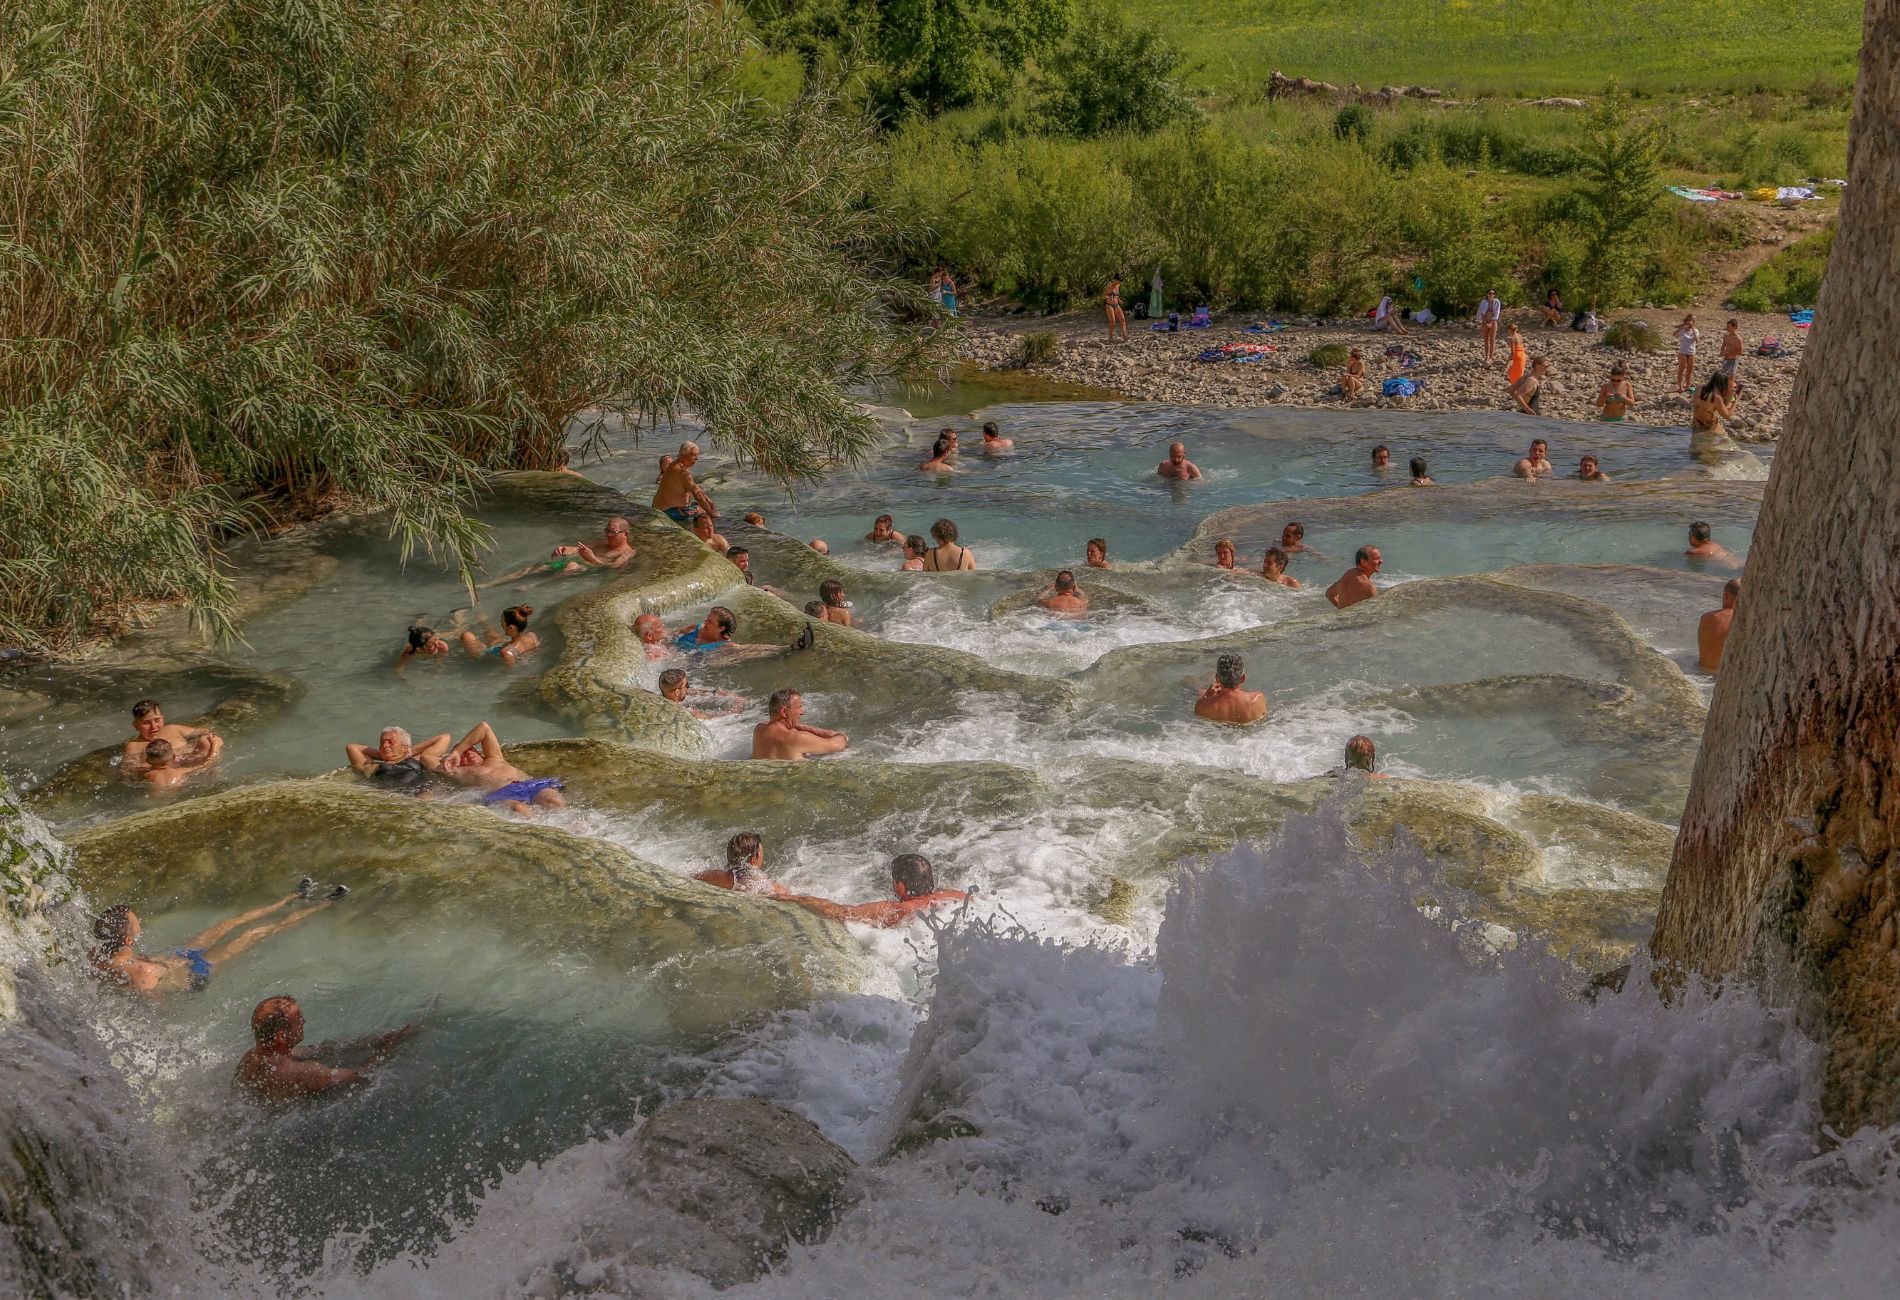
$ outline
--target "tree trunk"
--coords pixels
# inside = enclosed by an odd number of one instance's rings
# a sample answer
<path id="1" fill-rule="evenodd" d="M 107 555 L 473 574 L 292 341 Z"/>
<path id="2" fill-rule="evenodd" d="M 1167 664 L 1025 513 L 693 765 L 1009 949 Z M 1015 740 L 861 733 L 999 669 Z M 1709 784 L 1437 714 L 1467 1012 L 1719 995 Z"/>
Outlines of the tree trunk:
<path id="1" fill-rule="evenodd" d="M 1759 521 L 1652 943 L 1656 955 L 1712 976 L 1736 973 L 1760 982 L 1773 998 L 1792 1002 L 1828 1054 L 1823 1099 L 1828 1120 L 1842 1129 L 1900 1121 L 1900 663 L 1900 0 L 1869 0 L 1840 226 Z"/>

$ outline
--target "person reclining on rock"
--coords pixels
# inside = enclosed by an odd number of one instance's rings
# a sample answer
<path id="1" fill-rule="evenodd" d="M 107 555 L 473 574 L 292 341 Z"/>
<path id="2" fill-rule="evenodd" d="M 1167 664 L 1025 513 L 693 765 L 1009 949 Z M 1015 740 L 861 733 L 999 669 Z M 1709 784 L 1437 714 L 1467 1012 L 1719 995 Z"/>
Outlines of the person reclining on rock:
<path id="1" fill-rule="evenodd" d="M 920 854 L 902 854 L 892 860 L 890 870 L 894 900 L 847 905 L 812 896 L 787 894 L 781 900 L 803 906 L 829 919 L 884 928 L 895 928 L 922 912 L 946 903 L 963 901 L 969 896 L 963 891 L 936 889 L 932 864 Z"/>
<path id="2" fill-rule="evenodd" d="M 222 750 L 222 739 L 207 729 L 168 723 L 158 702 L 152 699 L 137 701 L 131 711 L 136 736 L 123 744 L 120 759 L 120 771 L 127 777 L 141 776 L 146 765 L 145 748 L 154 740 L 165 740 L 171 744 L 174 762 L 183 754 L 209 749 L 212 757 Z M 202 764 L 207 758 L 199 758 L 195 761 Z"/>
<path id="3" fill-rule="evenodd" d="M 769 700 L 767 721 L 755 727 L 751 758 L 758 759 L 801 761 L 809 755 L 824 755 L 840 752 L 848 746 L 848 736 L 840 732 L 802 724 L 803 702 L 799 692 L 788 688 L 776 691 Z"/>
<path id="4" fill-rule="evenodd" d="M 1064 569 L 1057 574 L 1052 585 L 1040 592 L 1035 602 L 1039 607 L 1053 613 L 1074 617 L 1086 614 L 1089 608 L 1088 596 L 1077 587 L 1075 576 L 1071 570 Z"/>
<path id="5" fill-rule="evenodd" d="M 352 743 L 346 744 L 346 757 L 350 767 L 376 784 L 399 788 L 418 787 L 424 783 L 427 773 L 437 767 L 440 757 L 450 748 L 450 733 L 440 733 L 418 746 L 413 746 L 411 736 L 405 729 L 393 726 L 384 728 L 375 747 Z"/>
<path id="6" fill-rule="evenodd" d="M 1741 578 L 1732 578 L 1724 586 L 1721 608 L 1702 614 L 1698 628 L 1698 665 L 1703 671 L 1713 674 L 1719 670 L 1726 642 L 1730 632 L 1742 585 Z"/>
<path id="7" fill-rule="evenodd" d="M 507 761 L 498 738 L 488 722 L 480 722 L 440 760 L 440 771 L 457 783 L 483 790 L 482 803 L 501 804 L 519 815 L 529 815 L 535 807 L 558 809 L 567 806 L 560 792 L 564 787 L 564 780 L 558 777 L 532 778 Z"/>
<path id="8" fill-rule="evenodd" d="M 726 848 L 726 866 L 696 873 L 692 879 L 724 889 L 788 898 L 792 896 L 791 891 L 765 874 L 763 840 L 757 832 L 742 832 L 731 836 Z"/>
<path id="9" fill-rule="evenodd" d="M 704 719 L 731 716 L 744 710 L 747 698 L 736 692 L 713 688 L 695 688 L 690 686 L 687 673 L 682 669 L 674 668 L 661 672 L 658 683 L 659 693 L 662 697 L 686 709 L 694 718 Z"/>
<path id="10" fill-rule="evenodd" d="M 221 753 L 222 743 L 216 736 L 204 735 L 191 750 L 179 755 L 170 740 L 158 739 L 145 744 L 142 753 L 143 764 L 138 778 L 155 792 L 174 788 L 191 777 L 205 770 Z"/>
<path id="11" fill-rule="evenodd" d="M 553 547 L 548 560 L 534 563 L 480 585 L 480 590 L 531 577 L 576 576 L 592 568 L 619 569 L 626 567 L 638 552 L 629 542 L 630 521 L 623 517 L 614 517 L 605 522 L 601 539 L 590 544 L 585 542 Z"/>
<path id="12" fill-rule="evenodd" d="M 132 907 L 120 903 L 106 909 L 93 921 L 94 944 L 87 955 L 91 973 L 109 984 L 155 996 L 186 989 L 203 991 L 218 964 L 230 961 L 263 940 L 303 922 L 349 892 L 347 886 L 337 885 L 318 901 L 267 924 L 253 924 L 296 901 L 313 899 L 317 886 L 307 875 L 291 893 L 276 901 L 211 925 L 166 956 L 146 957 L 135 949 L 143 927 Z M 223 940 L 236 929 L 243 931 L 227 942 Z"/>
<path id="13" fill-rule="evenodd" d="M 1229 725 L 1247 725 L 1261 720 L 1267 713 L 1267 703 L 1263 693 L 1241 689 L 1245 681 L 1244 664 L 1241 654 L 1222 653 L 1217 659 L 1214 682 L 1200 693 L 1194 711 L 1197 717 Z"/>
<path id="14" fill-rule="evenodd" d="M 415 1024 L 343 1042 L 301 1046 L 305 1025 L 300 1006 L 294 998 L 278 994 L 257 1004 L 250 1019 L 255 1044 L 241 1059 L 234 1077 L 243 1094 L 256 1101 L 287 1102 L 317 1096 L 341 1087 L 365 1082 L 373 1069 L 385 1061 L 396 1045 L 416 1032 Z M 368 1056 L 361 1064 L 350 1068 L 327 1066 L 315 1058 L 367 1050 Z"/>

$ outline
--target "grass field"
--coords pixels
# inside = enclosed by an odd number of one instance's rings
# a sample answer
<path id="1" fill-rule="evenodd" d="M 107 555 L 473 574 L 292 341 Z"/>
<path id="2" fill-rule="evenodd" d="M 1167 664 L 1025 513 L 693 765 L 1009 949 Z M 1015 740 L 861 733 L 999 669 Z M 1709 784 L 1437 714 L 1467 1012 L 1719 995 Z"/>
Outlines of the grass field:
<path id="1" fill-rule="evenodd" d="M 1461 93 L 1555 94 L 1598 92 L 1613 77 L 1630 89 L 1655 94 L 1851 86 L 1861 33 L 1862 0 L 1716 0 L 1693 4 L 1678 0 L 1123 0 L 1128 13 L 1158 26 L 1199 65 L 1192 78 L 1201 87 L 1236 92 L 1264 82 L 1271 69 L 1346 84 L 1426 84 Z"/>

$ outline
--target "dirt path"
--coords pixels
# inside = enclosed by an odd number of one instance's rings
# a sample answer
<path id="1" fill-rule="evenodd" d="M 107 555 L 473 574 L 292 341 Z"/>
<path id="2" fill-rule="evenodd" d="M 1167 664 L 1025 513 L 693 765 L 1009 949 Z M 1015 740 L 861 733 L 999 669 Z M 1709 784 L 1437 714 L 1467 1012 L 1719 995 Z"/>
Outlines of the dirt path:
<path id="1" fill-rule="evenodd" d="M 1707 264 L 1711 286 L 1689 306 L 1697 310 L 1712 312 L 1720 311 L 1731 294 L 1759 267 L 1794 242 L 1825 227 L 1838 210 L 1838 204 L 1818 203 L 1785 208 L 1750 203 L 1742 206 L 1755 238 L 1743 247 L 1727 250 Z"/>

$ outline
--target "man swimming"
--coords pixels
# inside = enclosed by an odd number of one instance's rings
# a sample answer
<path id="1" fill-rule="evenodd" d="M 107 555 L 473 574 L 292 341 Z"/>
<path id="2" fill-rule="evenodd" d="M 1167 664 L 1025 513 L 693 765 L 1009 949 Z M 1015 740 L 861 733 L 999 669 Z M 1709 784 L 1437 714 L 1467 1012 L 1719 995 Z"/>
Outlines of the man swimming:
<path id="1" fill-rule="evenodd" d="M 1325 776 L 1336 778 L 1350 772 L 1359 772 L 1372 779 L 1385 779 L 1385 774 L 1376 771 L 1376 749 L 1373 741 L 1365 735 L 1355 735 L 1348 740 L 1345 747 L 1343 767 L 1329 770 Z"/>
<path id="2" fill-rule="evenodd" d="M 1036 604 L 1043 609 L 1053 613 L 1075 617 L 1087 614 L 1089 607 L 1088 597 L 1077 586 L 1075 576 L 1071 570 L 1064 569 L 1058 572 L 1051 587 L 1045 589 L 1036 599 Z"/>
<path id="3" fill-rule="evenodd" d="M 1705 560 L 1730 568 L 1741 568 L 1741 561 L 1729 550 L 1713 540 L 1711 526 L 1705 521 L 1696 521 L 1689 526 L 1689 547 L 1684 553 L 1686 557 Z"/>
<path id="4" fill-rule="evenodd" d="M 694 516 L 700 514 L 716 520 L 717 511 L 709 497 L 695 480 L 691 471 L 700 456 L 700 449 L 695 442 L 682 442 L 675 456 L 661 456 L 656 489 L 651 505 L 682 526 L 689 526 Z"/>
<path id="5" fill-rule="evenodd" d="M 1264 554 L 1261 575 L 1267 581 L 1293 589 L 1300 589 L 1303 584 L 1286 573 L 1288 557 L 1283 549 L 1277 546 L 1268 548 Z"/>
<path id="6" fill-rule="evenodd" d="M 630 522 L 626 517 L 613 517 L 604 524 L 601 540 L 592 543 L 584 542 L 553 547 L 549 560 L 534 563 L 481 584 L 478 589 L 484 590 L 532 576 L 576 576 L 593 568 L 617 570 L 626 567 L 638 552 L 629 542 Z"/>
<path id="7" fill-rule="evenodd" d="M 1013 440 L 1001 436 L 998 425 L 994 421 L 985 423 L 982 427 L 982 447 L 985 454 L 991 454 L 1012 449 L 1014 445 Z"/>
<path id="8" fill-rule="evenodd" d="M 763 840 L 757 832 L 742 832 L 731 836 L 726 847 L 726 866 L 696 873 L 692 879 L 723 889 L 787 898 L 792 897 L 791 891 L 765 874 Z"/>
<path id="9" fill-rule="evenodd" d="M 649 659 L 660 659 L 668 653 L 669 645 L 668 631 L 663 620 L 658 614 L 647 612 L 639 615 L 633 620 L 632 629 Z"/>
<path id="10" fill-rule="evenodd" d="M 206 987 L 218 964 L 234 959 L 263 940 L 303 922 L 349 892 L 348 886 L 336 885 L 322 899 L 265 925 L 253 924 L 294 902 L 313 899 L 317 886 L 307 875 L 292 892 L 280 900 L 226 919 L 201 932 L 167 956 L 145 957 L 135 949 L 143 928 L 138 915 L 125 903 L 109 907 L 93 921 L 94 944 L 87 955 L 91 973 L 107 983 L 154 996 L 187 989 L 198 992 Z M 227 942 L 221 942 L 235 930 L 243 931 Z"/>
<path id="11" fill-rule="evenodd" d="M 450 747 L 450 733 L 440 733 L 418 746 L 413 746 L 411 735 L 405 729 L 393 726 L 384 728 L 375 747 L 354 743 L 346 743 L 346 758 L 351 768 L 377 784 L 400 788 L 416 787 L 422 785 L 442 754 Z"/>
<path id="12" fill-rule="evenodd" d="M 1371 454 L 1371 467 L 1376 472 L 1382 472 L 1391 469 L 1391 454 L 1388 446 L 1381 444 L 1373 448 Z"/>
<path id="13" fill-rule="evenodd" d="M 1371 579 L 1382 569 L 1382 556 L 1377 547 L 1366 546 L 1358 549 L 1355 555 L 1355 567 L 1349 570 L 1326 590 L 1326 598 L 1338 609 L 1343 609 L 1379 594 Z"/>
<path id="14" fill-rule="evenodd" d="M 1318 557 L 1318 552 L 1304 543 L 1304 526 L 1298 522 L 1289 522 L 1284 526 L 1279 545 L 1281 549 L 1289 555 L 1301 553 L 1309 553 Z"/>
<path id="15" fill-rule="evenodd" d="M 904 537 L 895 530 L 893 517 L 889 514 L 880 514 L 874 521 L 870 532 L 864 537 L 863 541 L 882 544 L 902 544 Z"/>
<path id="16" fill-rule="evenodd" d="M 845 598 L 845 590 L 842 582 L 836 579 L 828 579 L 820 583 L 819 598 L 824 608 L 823 616 L 827 621 L 848 627 L 853 626 L 852 609 L 851 603 Z"/>
<path id="17" fill-rule="evenodd" d="M 1106 539 L 1093 538 L 1088 540 L 1085 546 L 1085 567 L 1106 570 L 1111 567 L 1108 558 Z"/>
<path id="18" fill-rule="evenodd" d="M 153 741 L 164 740 L 170 744 L 174 761 L 181 752 L 192 753 L 210 749 L 212 755 L 222 751 L 222 739 L 207 729 L 167 723 L 158 701 L 144 698 L 133 705 L 131 712 L 136 736 L 122 745 L 120 764 L 121 772 L 129 777 L 142 775 L 146 764 L 145 748 Z"/>
<path id="19" fill-rule="evenodd" d="M 803 702 L 799 691 L 787 688 L 773 692 L 768 705 L 768 721 L 755 727 L 751 758 L 800 762 L 809 755 L 822 755 L 840 752 L 847 747 L 848 739 L 844 733 L 802 724 Z"/>
<path id="20" fill-rule="evenodd" d="M 138 774 L 139 779 L 154 790 L 169 790 L 206 769 L 221 753 L 223 742 L 214 736 L 204 736 L 191 750 L 179 755 L 170 741 L 159 738 L 146 744 L 142 752 L 143 765 Z"/>
<path id="21" fill-rule="evenodd" d="M 1718 672 L 1737 606 L 1742 583 L 1741 578 L 1732 578 L 1724 585 L 1721 608 L 1702 614 L 1698 628 L 1698 665 L 1702 670 L 1711 674 Z"/>
<path id="22" fill-rule="evenodd" d="M 744 710 L 746 703 L 745 697 L 739 693 L 715 688 L 695 688 L 690 686 L 687 673 L 683 669 L 673 668 L 661 672 L 658 682 L 658 693 L 664 698 L 686 709 L 693 717 L 704 720 L 713 718 L 731 716 Z M 704 702 L 708 707 L 699 707 L 699 702 Z"/>
<path id="23" fill-rule="evenodd" d="M 1242 690 L 1246 678 L 1242 656 L 1236 653 L 1223 653 L 1217 658 L 1214 681 L 1198 695 L 1194 710 L 1197 717 L 1228 725 L 1248 725 L 1263 719 L 1267 713 L 1267 703 L 1263 692 Z"/>
<path id="24" fill-rule="evenodd" d="M 567 807 L 560 791 L 565 788 L 562 778 L 532 778 L 507 761 L 498 738 L 488 722 L 480 722 L 439 761 L 439 771 L 458 783 L 483 790 L 482 803 L 502 805 L 518 815 L 528 816 L 536 807 L 554 809 Z"/>
<path id="25" fill-rule="evenodd" d="M 853 905 L 845 905 L 813 896 L 785 894 L 783 901 L 803 906 L 827 918 L 842 922 L 863 924 L 881 928 L 895 928 L 924 911 L 947 903 L 967 900 L 966 892 L 936 888 L 932 863 L 920 854 L 903 854 L 893 859 L 889 867 L 895 901 L 882 901 Z"/>
<path id="26" fill-rule="evenodd" d="M 1513 473 L 1518 477 L 1532 481 L 1542 476 L 1550 476 L 1554 471 L 1548 457 L 1548 443 L 1542 438 L 1533 441 L 1525 457 L 1521 458 L 1514 464 Z"/>
<path id="27" fill-rule="evenodd" d="M 709 515 L 702 513 L 693 517 L 690 527 L 695 536 L 716 553 L 723 555 L 729 550 L 729 542 L 715 530 L 713 518 Z"/>
<path id="28" fill-rule="evenodd" d="M 1580 480 L 1586 482 L 1610 482 L 1610 476 L 1599 468 L 1599 463 L 1596 456 L 1586 454 L 1580 458 L 1579 467 L 1576 477 Z"/>
<path id="29" fill-rule="evenodd" d="M 1198 480 L 1203 478 L 1201 470 L 1187 458 L 1184 444 L 1180 442 L 1170 443 L 1168 458 L 1160 463 L 1157 471 L 1162 478 L 1183 481 Z"/>
<path id="30" fill-rule="evenodd" d="M 306 1024 L 296 999 L 280 995 L 267 998 L 255 1007 L 250 1022 L 255 1044 L 241 1059 L 234 1076 L 240 1089 L 254 1101 L 285 1102 L 316 1096 L 341 1087 L 365 1082 L 373 1069 L 385 1061 L 396 1045 L 417 1031 L 415 1023 L 346 1042 L 300 1046 Z M 350 1068 L 325 1066 L 316 1057 L 367 1050 L 368 1056 L 361 1064 Z"/>

